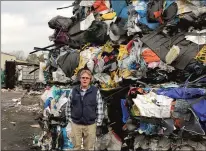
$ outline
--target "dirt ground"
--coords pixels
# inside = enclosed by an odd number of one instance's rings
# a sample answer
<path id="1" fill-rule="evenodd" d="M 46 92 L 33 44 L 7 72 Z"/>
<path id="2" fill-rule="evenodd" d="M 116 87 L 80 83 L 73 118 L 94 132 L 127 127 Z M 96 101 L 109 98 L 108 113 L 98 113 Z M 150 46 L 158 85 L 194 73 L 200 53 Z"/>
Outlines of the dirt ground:
<path id="1" fill-rule="evenodd" d="M 39 128 L 34 128 L 29 125 L 39 124 L 35 120 L 35 118 L 39 115 L 37 114 L 41 111 L 40 104 L 40 95 L 30 96 L 26 94 L 22 100 L 21 99 L 21 104 L 17 105 L 19 103 L 11 100 L 13 99 L 17 99 L 21 97 L 22 97 L 25 92 L 26 91 L 17 92 L 13 91 L 11 92 L 1 92 L 1 150 L 33 150 L 32 145 L 33 137 L 41 133 L 41 129 Z"/>

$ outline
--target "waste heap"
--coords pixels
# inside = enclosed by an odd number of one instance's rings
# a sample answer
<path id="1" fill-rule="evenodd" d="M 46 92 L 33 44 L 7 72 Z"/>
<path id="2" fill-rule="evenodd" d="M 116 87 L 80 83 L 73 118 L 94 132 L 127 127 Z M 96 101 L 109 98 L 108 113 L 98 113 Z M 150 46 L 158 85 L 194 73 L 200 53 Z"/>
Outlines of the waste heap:
<path id="1" fill-rule="evenodd" d="M 77 84 L 80 71 L 86 68 L 93 72 L 94 80 L 93 82 L 100 87 L 103 97 L 105 106 L 105 118 L 102 130 L 102 136 L 97 139 L 96 150 L 103 150 L 135 150 L 139 149 L 152 150 L 174 150 L 189 149 L 206 150 L 206 144 L 204 140 L 206 128 L 206 56 L 206 1 L 199 1 L 179 0 L 175 1 L 163 0 L 136 0 L 132 1 L 126 0 L 95 0 L 87 1 L 75 0 L 73 4 L 73 16 L 70 18 L 62 16 L 57 16 L 51 19 L 48 23 L 49 27 L 54 30 L 54 34 L 48 38 L 55 44 L 44 48 L 35 48 L 38 50 L 49 51 L 47 65 L 44 71 L 45 77 L 47 81 L 54 81 L 66 84 Z M 54 99 L 54 104 L 62 100 L 53 95 L 48 102 Z M 53 108 L 51 103 L 43 109 Z M 66 97 L 64 94 L 64 103 L 66 103 Z M 46 105 L 46 100 L 50 97 L 44 99 Z M 69 148 L 73 148 L 70 143 Z M 65 127 L 64 123 L 61 127 Z"/>

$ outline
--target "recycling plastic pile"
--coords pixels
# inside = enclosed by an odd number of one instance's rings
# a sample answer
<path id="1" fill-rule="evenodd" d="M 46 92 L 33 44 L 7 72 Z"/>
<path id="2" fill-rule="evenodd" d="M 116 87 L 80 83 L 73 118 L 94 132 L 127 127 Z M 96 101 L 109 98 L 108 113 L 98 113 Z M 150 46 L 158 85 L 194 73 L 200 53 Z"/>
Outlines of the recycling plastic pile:
<path id="1" fill-rule="evenodd" d="M 134 1 L 114 0 L 108 1 L 100 0 L 86 1 L 76 0 L 73 4 L 73 16 L 70 18 L 61 16 L 57 16 L 51 19 L 48 23 L 49 27 L 54 29 L 54 34 L 48 38 L 54 42 L 54 46 L 50 49 L 46 47 L 41 49 L 49 52 L 46 68 L 44 70 L 44 76 L 47 81 L 54 81 L 66 84 L 77 84 L 80 71 L 86 68 L 93 72 L 94 79 L 93 83 L 97 85 L 101 90 L 105 105 L 105 117 L 102 129 L 102 136 L 97 139 L 96 150 L 124 150 L 132 149 L 171 150 L 191 149 L 206 150 L 205 140 L 204 142 L 206 127 L 205 120 L 206 110 L 206 41 L 206 1 L 187 1 L 149 0 Z M 54 104 L 63 101 L 60 105 L 66 103 L 66 96 L 60 93 L 57 98 L 53 97 L 46 97 L 44 100 L 46 105 L 43 110 L 51 110 Z M 65 138 L 67 142 L 66 148 L 72 148 L 72 144 L 70 138 Z M 54 117 L 58 117 L 59 112 L 64 113 L 57 108 L 52 113 Z M 58 127 L 59 133 L 64 126 L 61 134 L 65 134 L 65 123 Z M 44 114 L 44 118 L 49 117 Z M 51 100 L 55 103 L 52 105 Z"/>
<path id="2" fill-rule="evenodd" d="M 43 108 L 43 114 L 39 116 L 37 120 L 39 124 L 42 129 L 42 133 L 34 138 L 33 143 L 34 147 L 39 147 L 42 149 L 40 150 L 44 150 L 59 149 L 57 150 L 72 149 L 73 145 L 71 141 L 68 137 L 68 133 L 69 135 L 71 131 L 71 127 L 70 124 L 66 125 L 65 120 L 65 111 L 67 99 L 68 95 L 69 95 L 70 89 L 64 89 L 54 86 L 50 87 L 52 88 L 47 87 L 44 93 L 42 94 L 41 99 L 42 100 L 44 105 Z"/>

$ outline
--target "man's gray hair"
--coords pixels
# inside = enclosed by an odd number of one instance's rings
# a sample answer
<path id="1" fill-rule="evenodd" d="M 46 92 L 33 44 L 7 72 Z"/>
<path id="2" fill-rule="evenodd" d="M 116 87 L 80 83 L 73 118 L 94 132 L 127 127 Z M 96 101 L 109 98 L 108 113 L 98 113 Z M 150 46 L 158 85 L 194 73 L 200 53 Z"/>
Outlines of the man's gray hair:
<path id="1" fill-rule="evenodd" d="M 82 70 L 80 73 L 80 79 L 81 77 L 84 73 L 87 73 L 90 77 L 92 80 L 92 74 L 90 70 Z"/>

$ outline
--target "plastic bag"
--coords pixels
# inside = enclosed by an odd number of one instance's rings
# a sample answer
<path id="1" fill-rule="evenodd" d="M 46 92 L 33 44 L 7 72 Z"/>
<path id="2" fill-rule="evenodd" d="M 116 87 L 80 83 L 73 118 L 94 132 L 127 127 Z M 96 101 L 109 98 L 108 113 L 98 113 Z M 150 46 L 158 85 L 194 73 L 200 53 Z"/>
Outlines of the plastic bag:
<path id="1" fill-rule="evenodd" d="M 99 21 L 93 21 L 91 26 L 89 27 L 85 33 L 85 37 L 83 37 L 87 40 L 85 41 L 96 44 L 104 44 L 108 39 L 107 32 L 107 28 L 108 28 L 106 23 Z"/>
<path id="2" fill-rule="evenodd" d="M 103 83 L 110 83 L 108 82 L 112 79 L 111 78 L 108 74 L 104 73 L 98 73 L 94 75 L 95 80 L 99 81 Z"/>
<path id="3" fill-rule="evenodd" d="M 61 107 L 66 103 L 67 103 L 68 98 L 64 97 L 62 98 L 60 98 L 56 104 L 57 111 L 60 111 Z"/>
<path id="4" fill-rule="evenodd" d="M 60 29 L 58 30 L 62 29 L 64 31 L 68 31 L 69 28 L 73 25 L 73 21 L 69 18 L 58 15 L 58 16 L 52 18 L 48 23 L 49 27 L 52 29 Z"/>
<path id="5" fill-rule="evenodd" d="M 65 83 L 70 80 L 68 79 L 70 78 L 66 77 L 66 76 L 64 72 L 63 72 L 61 68 L 59 68 L 54 72 L 52 72 L 53 81 L 57 81 L 60 82 Z"/>
<path id="6" fill-rule="evenodd" d="M 107 149 L 108 151 L 111 150 L 111 151 L 113 150 L 120 151 L 122 146 L 122 142 L 118 139 L 118 137 L 115 133 L 111 132 L 108 133 L 97 139 L 97 140 L 95 144 L 95 150 L 103 150 Z"/>
<path id="7" fill-rule="evenodd" d="M 41 82 L 45 83 L 45 79 L 44 75 L 43 70 L 46 66 L 46 63 L 42 62 L 40 62 L 39 73 L 39 82 Z"/>
<path id="8" fill-rule="evenodd" d="M 41 96 L 41 100 L 45 103 L 46 100 L 50 97 L 54 98 L 53 97 L 51 88 L 50 90 L 46 90 Z"/>
<path id="9" fill-rule="evenodd" d="M 71 136 L 72 129 L 71 124 L 70 122 L 69 122 L 66 127 L 66 130 L 68 138 L 72 137 Z"/>

